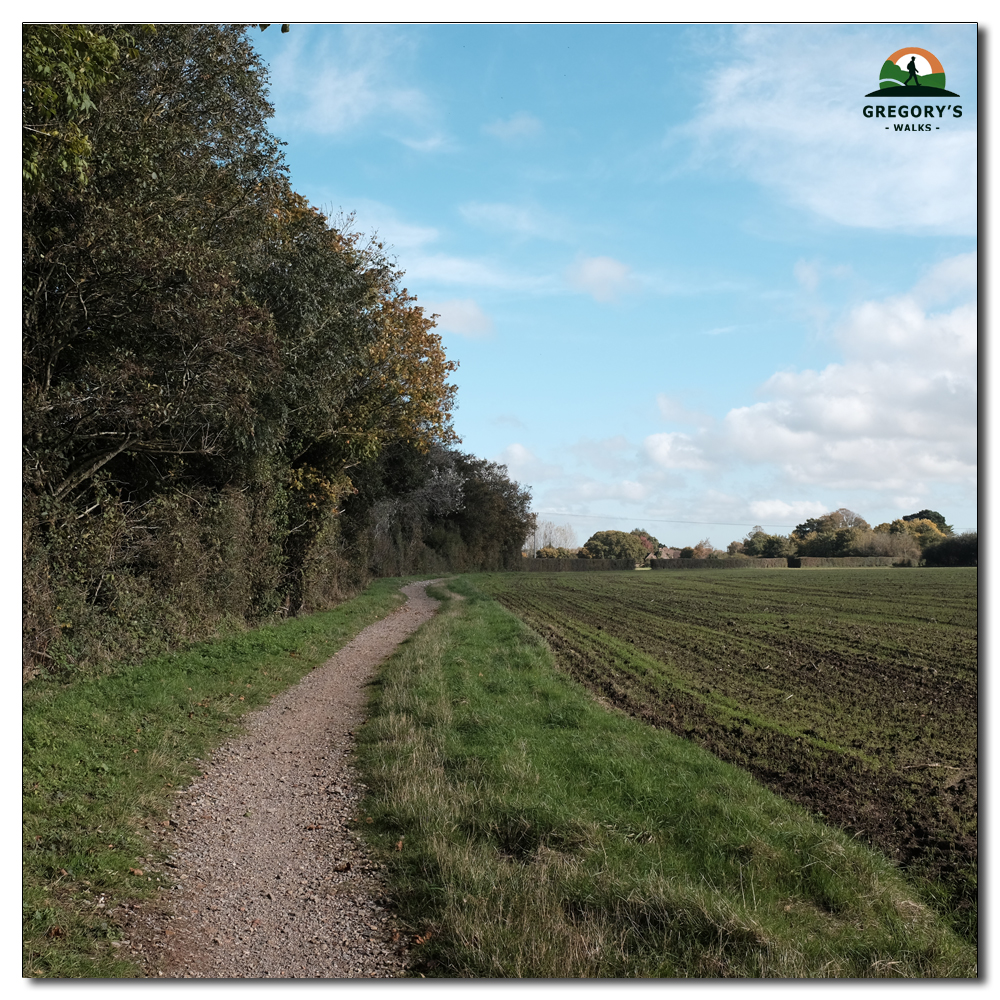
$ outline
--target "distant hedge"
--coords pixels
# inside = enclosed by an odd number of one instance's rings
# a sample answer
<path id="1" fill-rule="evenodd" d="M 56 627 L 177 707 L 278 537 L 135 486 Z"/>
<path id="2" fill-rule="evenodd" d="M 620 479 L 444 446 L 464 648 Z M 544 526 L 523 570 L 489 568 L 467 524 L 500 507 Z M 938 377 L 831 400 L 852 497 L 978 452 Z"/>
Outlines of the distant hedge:
<path id="1" fill-rule="evenodd" d="M 594 571 L 607 570 L 636 570 L 635 561 L 630 558 L 617 559 L 555 558 L 522 558 L 520 562 L 523 569 L 530 572 Z"/>
<path id="2" fill-rule="evenodd" d="M 691 558 L 657 559 L 650 560 L 651 569 L 753 569 L 788 568 L 789 560 L 784 557 L 766 558 L 705 559 Z"/>
<path id="3" fill-rule="evenodd" d="M 788 565 L 793 568 L 843 568 L 866 567 L 890 567 L 897 564 L 906 564 L 900 557 L 886 556 L 830 557 L 804 557 L 788 557 Z"/>

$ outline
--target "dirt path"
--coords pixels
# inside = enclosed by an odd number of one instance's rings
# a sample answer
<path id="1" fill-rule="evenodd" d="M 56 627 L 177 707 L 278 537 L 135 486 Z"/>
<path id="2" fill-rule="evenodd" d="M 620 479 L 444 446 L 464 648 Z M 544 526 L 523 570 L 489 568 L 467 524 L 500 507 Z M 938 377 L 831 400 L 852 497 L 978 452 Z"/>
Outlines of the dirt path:
<path id="1" fill-rule="evenodd" d="M 426 581 L 402 588 L 409 603 L 364 630 L 322 666 L 247 719 L 247 734 L 222 746 L 205 768 L 206 773 L 180 795 L 168 836 L 174 847 L 170 869 L 177 879 L 156 913 L 147 905 L 132 911 L 123 921 L 129 941 L 121 946 L 144 964 L 147 976 L 194 978 L 383 978 L 404 975 L 408 952 L 385 905 L 383 877 L 349 827 L 365 792 L 352 768 L 353 732 L 363 721 L 367 684 L 378 666 L 406 637 L 435 614 L 438 603 L 425 595 Z"/>

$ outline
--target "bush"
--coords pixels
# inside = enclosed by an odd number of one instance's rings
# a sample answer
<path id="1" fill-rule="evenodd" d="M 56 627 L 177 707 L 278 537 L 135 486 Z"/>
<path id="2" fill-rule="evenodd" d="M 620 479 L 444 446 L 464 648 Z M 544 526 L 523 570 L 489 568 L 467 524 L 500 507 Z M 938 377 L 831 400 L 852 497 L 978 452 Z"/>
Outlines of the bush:
<path id="1" fill-rule="evenodd" d="M 862 531 L 856 533 L 849 548 L 843 554 L 849 556 L 889 556 L 902 560 L 909 560 L 918 565 L 921 557 L 921 547 L 918 539 L 908 532 L 896 533 L 873 531 Z"/>
<path id="2" fill-rule="evenodd" d="M 945 539 L 925 549 L 923 555 L 926 565 L 951 567 L 960 566 L 978 566 L 978 531 L 969 531 Z"/>

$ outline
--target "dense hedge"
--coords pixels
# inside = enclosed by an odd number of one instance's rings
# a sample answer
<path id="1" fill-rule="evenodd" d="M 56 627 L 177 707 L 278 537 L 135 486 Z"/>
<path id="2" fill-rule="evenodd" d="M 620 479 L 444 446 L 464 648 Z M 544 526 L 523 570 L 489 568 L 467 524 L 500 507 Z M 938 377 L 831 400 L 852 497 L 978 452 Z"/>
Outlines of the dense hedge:
<path id="1" fill-rule="evenodd" d="M 794 568 L 845 568 L 868 567 L 890 567 L 896 565 L 909 565 L 909 562 L 893 556 L 840 557 L 804 557 L 790 557 L 787 564 Z"/>
<path id="2" fill-rule="evenodd" d="M 756 569 L 788 568 L 789 560 L 783 557 L 768 558 L 700 559 L 694 558 L 652 559 L 649 564 L 652 569 Z"/>

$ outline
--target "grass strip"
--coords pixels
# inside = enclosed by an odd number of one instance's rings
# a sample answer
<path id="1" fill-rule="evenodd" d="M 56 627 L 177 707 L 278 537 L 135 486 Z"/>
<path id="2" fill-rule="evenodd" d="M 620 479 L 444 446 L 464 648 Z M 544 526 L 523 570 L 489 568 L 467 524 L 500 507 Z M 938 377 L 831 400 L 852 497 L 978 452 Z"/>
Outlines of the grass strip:
<path id="1" fill-rule="evenodd" d="M 164 857 L 151 832 L 163 821 L 171 800 L 199 771 L 198 764 L 239 728 L 241 715 L 264 704 L 331 656 L 361 630 L 405 602 L 398 579 L 383 579 L 371 585 L 363 594 L 337 608 L 116 669 L 105 676 L 64 684 L 56 678 L 37 677 L 23 692 L 23 889 L 24 931 L 23 976 L 28 977 L 133 977 L 140 973 L 135 964 L 117 957 L 114 943 L 121 935 L 114 921 L 114 911 L 126 902 L 150 899 L 170 880 L 159 868 Z"/>
<path id="2" fill-rule="evenodd" d="M 426 976 L 495 978 L 660 977 L 975 977 L 976 950 L 958 937 L 888 860 L 773 794 L 741 771 L 674 735 L 602 707 L 578 683 L 556 671 L 548 647 L 514 616 L 462 578 L 450 585 L 464 600 L 449 600 L 446 610 L 414 636 L 382 667 L 368 723 L 359 736 L 359 754 L 368 792 L 363 829 L 390 869 L 401 917 L 414 936 L 416 971 Z"/>

